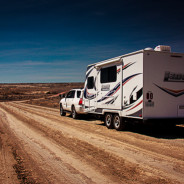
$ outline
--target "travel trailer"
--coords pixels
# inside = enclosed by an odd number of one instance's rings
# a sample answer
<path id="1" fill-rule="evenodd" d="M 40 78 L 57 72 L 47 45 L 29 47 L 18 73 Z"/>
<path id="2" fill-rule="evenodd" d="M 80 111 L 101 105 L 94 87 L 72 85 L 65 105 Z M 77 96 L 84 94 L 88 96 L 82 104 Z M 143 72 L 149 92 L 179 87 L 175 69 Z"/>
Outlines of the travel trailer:
<path id="1" fill-rule="evenodd" d="M 83 105 L 85 112 L 104 116 L 106 126 L 109 128 L 114 128 L 117 130 L 121 130 L 125 128 L 127 121 L 132 119 L 145 122 L 149 121 L 160 122 L 169 123 L 178 124 L 184 122 L 184 54 L 171 52 L 171 48 L 168 46 L 158 46 L 154 49 L 148 48 L 142 50 L 127 54 L 90 65 L 87 67 L 86 78 L 84 88 Z"/>

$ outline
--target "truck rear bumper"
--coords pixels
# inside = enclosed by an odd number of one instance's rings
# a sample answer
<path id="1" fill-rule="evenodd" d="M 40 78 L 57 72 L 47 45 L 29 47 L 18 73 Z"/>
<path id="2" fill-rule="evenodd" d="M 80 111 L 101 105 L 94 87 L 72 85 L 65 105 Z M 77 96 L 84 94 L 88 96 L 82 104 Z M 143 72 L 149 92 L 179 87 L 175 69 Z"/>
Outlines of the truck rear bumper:
<path id="1" fill-rule="evenodd" d="M 86 114 L 87 113 L 83 107 L 81 106 L 76 106 L 75 109 L 78 114 Z"/>

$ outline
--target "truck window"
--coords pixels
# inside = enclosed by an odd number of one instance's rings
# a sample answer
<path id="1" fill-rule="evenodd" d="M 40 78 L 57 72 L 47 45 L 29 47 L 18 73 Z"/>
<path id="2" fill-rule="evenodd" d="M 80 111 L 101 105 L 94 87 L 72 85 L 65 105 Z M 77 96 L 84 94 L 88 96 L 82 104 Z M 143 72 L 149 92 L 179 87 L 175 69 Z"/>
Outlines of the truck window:
<path id="1" fill-rule="evenodd" d="M 116 70 L 117 72 L 117 67 L 115 66 L 111 66 L 113 67 L 102 68 L 101 71 L 101 78 L 100 79 L 101 83 L 103 83 L 116 82 L 117 77 L 117 73 Z"/>
<path id="2" fill-rule="evenodd" d="M 94 85 L 94 77 L 88 77 L 87 82 L 87 88 L 89 89 L 93 89 Z"/>
<path id="3" fill-rule="evenodd" d="M 75 91 L 70 91 L 67 95 L 66 99 L 67 98 L 74 98 L 75 94 Z"/>
<path id="4" fill-rule="evenodd" d="M 77 91 L 77 98 L 80 98 L 81 92 L 82 91 Z"/>

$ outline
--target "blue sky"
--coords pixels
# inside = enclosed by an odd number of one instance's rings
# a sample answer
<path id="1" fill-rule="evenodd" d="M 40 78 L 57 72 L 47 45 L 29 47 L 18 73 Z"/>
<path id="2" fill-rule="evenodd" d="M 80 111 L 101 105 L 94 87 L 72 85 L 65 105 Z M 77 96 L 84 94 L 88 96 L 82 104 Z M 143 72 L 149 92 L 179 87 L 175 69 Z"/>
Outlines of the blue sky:
<path id="1" fill-rule="evenodd" d="M 181 0 L 157 0 L 151 1 L 137 0 L 112 0 L 70 0 L 66 1 L 60 0 L 0 0 L 0 83 L 15 83 L 38 82 L 83 82 L 87 65 L 92 63 L 145 48 L 149 46 L 153 48 L 158 45 L 170 45 L 173 52 L 184 52 L 184 2 Z"/>

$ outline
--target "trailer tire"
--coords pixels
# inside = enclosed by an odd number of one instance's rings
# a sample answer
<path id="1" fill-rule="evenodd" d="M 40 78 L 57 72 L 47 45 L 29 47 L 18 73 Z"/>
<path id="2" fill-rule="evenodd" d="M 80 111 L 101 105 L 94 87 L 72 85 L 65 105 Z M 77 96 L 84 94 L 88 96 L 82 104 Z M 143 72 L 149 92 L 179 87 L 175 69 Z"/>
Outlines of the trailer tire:
<path id="1" fill-rule="evenodd" d="M 66 111 L 65 113 L 61 103 L 60 105 L 60 114 L 61 116 L 65 116 L 66 115 Z"/>
<path id="2" fill-rule="evenodd" d="M 114 128 L 113 125 L 113 117 L 111 113 L 106 113 L 105 116 L 104 121 L 107 128 L 110 129 Z"/>
<path id="3" fill-rule="evenodd" d="M 113 117 L 113 122 L 114 128 L 118 131 L 124 130 L 126 127 L 125 121 L 117 114 L 116 113 Z"/>
<path id="4" fill-rule="evenodd" d="M 76 110 L 75 111 L 75 106 L 72 106 L 72 109 L 71 114 L 73 119 L 77 119 L 77 115 L 78 117 Z"/>

